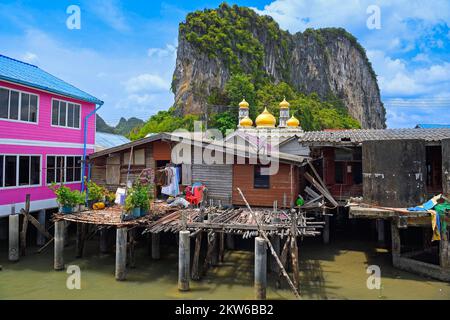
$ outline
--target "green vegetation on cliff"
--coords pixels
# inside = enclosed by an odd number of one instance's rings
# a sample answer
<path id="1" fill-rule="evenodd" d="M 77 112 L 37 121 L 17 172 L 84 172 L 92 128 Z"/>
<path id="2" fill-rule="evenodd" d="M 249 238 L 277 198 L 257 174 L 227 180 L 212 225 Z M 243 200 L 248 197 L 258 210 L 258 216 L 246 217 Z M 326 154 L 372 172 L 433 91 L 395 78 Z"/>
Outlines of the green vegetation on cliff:
<path id="1" fill-rule="evenodd" d="M 130 133 L 129 138 L 132 140 L 143 138 L 150 133 L 171 132 L 177 129 L 185 129 L 193 131 L 194 127 L 194 121 L 198 120 L 198 116 L 192 115 L 187 115 L 183 117 L 178 117 L 173 114 L 173 109 L 169 109 L 169 111 L 160 111 L 156 114 L 150 117 L 148 121 L 141 127 L 134 130 Z"/>
<path id="2" fill-rule="evenodd" d="M 297 117 L 300 121 L 302 128 L 307 131 L 316 130 L 322 130 L 328 128 L 342 129 L 361 128 L 360 124 L 355 119 L 348 115 L 347 110 L 341 100 L 331 95 L 324 101 L 319 98 L 316 94 L 306 95 L 295 91 L 289 84 L 282 82 L 278 84 L 267 83 L 256 90 L 249 76 L 240 74 L 232 76 L 226 87 L 226 97 L 232 109 L 229 111 L 213 115 L 212 120 L 208 127 L 215 127 L 223 131 L 236 128 L 238 115 L 238 105 L 244 96 L 250 105 L 250 116 L 253 120 L 267 107 L 269 111 L 277 117 L 279 116 L 279 103 L 285 98 L 291 103 L 290 109 L 291 114 Z"/>

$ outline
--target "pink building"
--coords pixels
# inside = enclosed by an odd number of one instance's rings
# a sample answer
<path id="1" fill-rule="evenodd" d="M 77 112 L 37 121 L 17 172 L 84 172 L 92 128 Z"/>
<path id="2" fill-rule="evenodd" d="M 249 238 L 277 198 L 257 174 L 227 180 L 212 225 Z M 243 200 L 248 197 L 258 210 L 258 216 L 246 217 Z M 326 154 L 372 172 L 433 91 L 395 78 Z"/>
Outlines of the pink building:
<path id="1" fill-rule="evenodd" d="M 81 189 L 83 176 L 87 173 L 83 169 L 83 158 L 94 151 L 95 139 L 95 113 L 104 102 L 55 77 L 35 66 L 0 55 L 0 217 L 10 215 L 13 204 L 17 213 L 23 208 L 26 194 L 31 195 L 31 211 L 42 211 L 57 207 L 54 194 L 48 187 L 52 182 L 62 182 L 72 188 Z"/>

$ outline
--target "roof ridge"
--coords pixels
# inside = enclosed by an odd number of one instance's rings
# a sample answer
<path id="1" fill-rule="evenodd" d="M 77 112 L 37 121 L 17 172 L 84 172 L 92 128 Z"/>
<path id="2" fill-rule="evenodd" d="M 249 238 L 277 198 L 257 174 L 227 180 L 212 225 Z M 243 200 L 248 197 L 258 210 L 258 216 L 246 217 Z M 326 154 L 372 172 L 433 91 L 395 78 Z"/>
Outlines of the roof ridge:
<path id="1" fill-rule="evenodd" d="M 32 64 L 16 59 L 13 58 L 2 54 L 0 54 L 0 57 L 4 58 L 20 63 L 27 65 L 28 65 L 35 68 L 40 68 L 37 66 Z"/>

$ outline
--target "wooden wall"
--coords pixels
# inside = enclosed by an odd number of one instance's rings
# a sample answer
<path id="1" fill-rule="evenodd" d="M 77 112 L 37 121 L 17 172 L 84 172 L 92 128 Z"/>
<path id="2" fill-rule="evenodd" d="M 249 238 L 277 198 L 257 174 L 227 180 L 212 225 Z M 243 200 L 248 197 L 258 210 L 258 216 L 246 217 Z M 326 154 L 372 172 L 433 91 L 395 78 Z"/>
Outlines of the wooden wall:
<path id="1" fill-rule="evenodd" d="M 448 196 L 450 197 L 450 139 L 445 139 L 447 140 L 442 140 L 442 179 L 443 193 Z"/>
<path id="2" fill-rule="evenodd" d="M 200 182 L 206 186 L 208 190 L 208 199 L 214 199 L 215 201 L 220 200 L 224 204 L 231 204 L 232 196 L 232 185 L 233 169 L 232 165 L 206 165 L 192 164 L 192 182 Z"/>
<path id="3" fill-rule="evenodd" d="M 242 191 L 247 200 L 251 206 L 272 207 L 275 200 L 279 201 L 277 206 L 282 207 L 284 194 L 286 194 L 287 204 L 289 206 L 291 202 L 295 202 L 299 191 L 299 168 L 293 165 L 292 174 L 292 193 L 291 190 L 291 166 L 288 164 L 284 164 L 280 163 L 279 172 L 275 175 L 270 176 L 270 189 L 254 189 L 254 165 L 245 164 L 241 165 L 237 164 L 233 165 L 233 181 L 232 200 L 234 205 L 245 205 L 245 204 L 236 188 L 239 187 Z"/>
<path id="4" fill-rule="evenodd" d="M 403 208 L 418 205 L 422 203 L 426 200 L 426 149 L 424 140 L 391 140 L 387 141 L 371 141 L 363 142 L 363 196 L 365 201 L 372 204 L 389 207 L 398 207 Z"/>

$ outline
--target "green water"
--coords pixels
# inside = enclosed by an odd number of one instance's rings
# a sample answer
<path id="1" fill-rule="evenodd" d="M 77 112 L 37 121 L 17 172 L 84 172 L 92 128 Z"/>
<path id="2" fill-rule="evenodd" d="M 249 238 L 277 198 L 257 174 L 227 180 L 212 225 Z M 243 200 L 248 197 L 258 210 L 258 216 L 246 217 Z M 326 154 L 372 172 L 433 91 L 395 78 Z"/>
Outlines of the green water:
<path id="1" fill-rule="evenodd" d="M 0 299 L 250 299 L 254 298 L 253 283 L 253 256 L 251 251 L 227 251 L 224 263 L 210 270 L 200 282 L 191 281 L 191 291 L 181 294 L 177 289 L 177 249 L 174 245 L 161 247 L 162 259 L 154 262 L 148 255 L 145 245 L 138 249 L 136 257 L 137 267 L 129 270 L 127 281 L 119 282 L 114 279 L 114 254 L 100 255 L 97 249 L 98 242 L 90 241 L 83 259 L 74 259 L 75 248 L 73 244 L 65 249 L 65 264 L 70 265 L 78 265 L 81 269 L 81 290 L 70 290 L 66 288 L 66 281 L 69 275 L 63 271 L 53 271 L 53 250 L 52 246 L 44 254 L 35 254 L 35 248 L 30 248 L 26 257 L 15 263 L 8 262 L 5 244 L 0 248 L 0 264 L 3 268 L 0 272 Z M 339 241 L 327 246 L 318 243 L 307 243 L 300 246 L 301 291 L 303 299 L 450 299 L 450 284 L 429 279 L 395 269 L 391 266 L 390 255 L 387 250 L 378 249 L 371 242 Z M 380 265 L 382 275 L 382 290 L 368 290 L 366 284 L 368 275 L 366 269 L 368 265 Z M 269 276 L 269 285 L 267 295 L 269 299 L 292 299 L 293 296 L 283 281 L 283 289 L 276 290 L 274 277 Z"/>

